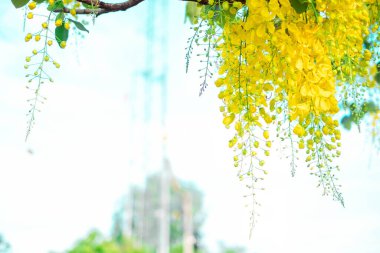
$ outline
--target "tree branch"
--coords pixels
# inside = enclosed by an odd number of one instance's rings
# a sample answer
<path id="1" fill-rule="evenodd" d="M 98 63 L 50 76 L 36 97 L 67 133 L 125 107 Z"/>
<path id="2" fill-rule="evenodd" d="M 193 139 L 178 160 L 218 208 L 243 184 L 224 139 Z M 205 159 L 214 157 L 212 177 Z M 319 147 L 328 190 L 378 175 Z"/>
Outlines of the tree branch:
<path id="1" fill-rule="evenodd" d="M 94 14 L 97 16 L 107 13 L 121 11 L 125 11 L 130 8 L 135 6 L 144 1 L 145 0 L 129 0 L 124 2 L 118 3 L 108 3 L 98 0 L 77 0 L 77 2 L 79 2 L 90 5 L 96 7 L 96 9 L 77 9 L 76 12 L 78 14 Z M 194 2 L 198 3 L 202 5 L 208 5 L 209 0 L 181 0 L 179 1 L 190 2 Z M 70 9 L 66 8 L 54 10 L 56 11 L 54 12 L 60 12 L 69 13 Z M 231 3 L 236 2 L 240 2 L 244 4 L 246 3 L 246 0 L 226 0 Z"/>
<path id="2" fill-rule="evenodd" d="M 118 3 L 107 3 L 102 1 L 96 0 L 76 0 L 79 2 L 94 6 L 104 10 L 107 10 L 108 12 L 123 11 L 135 6 L 145 0 L 129 0 L 124 2 Z"/>
<path id="3" fill-rule="evenodd" d="M 76 14 L 94 14 L 94 13 L 96 14 L 101 10 L 99 9 L 76 9 Z M 59 13 L 61 12 L 66 13 L 70 13 L 70 9 L 65 7 L 65 8 L 61 9 L 57 9 L 53 11 Z"/>
<path id="4" fill-rule="evenodd" d="M 179 1 L 190 2 L 194 2 L 198 3 L 202 5 L 208 5 L 209 3 L 209 1 L 207 0 L 181 0 Z M 229 3 L 238 2 L 242 2 L 240 3 L 245 4 L 246 2 L 246 0 L 221 0 L 221 3 L 225 1 L 228 1 Z M 216 0 L 215 2 L 217 2 Z"/>
<path id="5" fill-rule="evenodd" d="M 77 2 L 79 2 L 90 5 L 91 5 L 98 9 L 77 9 L 76 12 L 78 14 L 94 14 L 98 16 L 105 13 L 121 11 L 125 11 L 130 8 L 135 6 L 144 1 L 145 0 L 129 0 L 124 2 L 118 3 L 108 3 L 97 0 L 77 0 Z M 60 12 L 69 13 L 70 9 L 66 8 L 54 10 L 56 11 L 54 12 Z"/>

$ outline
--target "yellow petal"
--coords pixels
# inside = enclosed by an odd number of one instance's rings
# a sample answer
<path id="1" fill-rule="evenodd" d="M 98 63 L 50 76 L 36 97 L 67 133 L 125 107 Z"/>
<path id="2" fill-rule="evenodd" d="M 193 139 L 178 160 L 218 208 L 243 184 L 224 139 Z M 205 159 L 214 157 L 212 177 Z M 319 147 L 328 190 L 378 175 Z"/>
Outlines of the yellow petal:
<path id="1" fill-rule="evenodd" d="M 226 117 L 223 119 L 223 123 L 226 127 L 230 125 L 234 120 L 235 118 L 235 114 L 230 114 L 230 115 Z"/>
<path id="2" fill-rule="evenodd" d="M 301 58 L 299 58 L 296 63 L 296 68 L 301 71 L 303 68 L 303 62 Z"/>

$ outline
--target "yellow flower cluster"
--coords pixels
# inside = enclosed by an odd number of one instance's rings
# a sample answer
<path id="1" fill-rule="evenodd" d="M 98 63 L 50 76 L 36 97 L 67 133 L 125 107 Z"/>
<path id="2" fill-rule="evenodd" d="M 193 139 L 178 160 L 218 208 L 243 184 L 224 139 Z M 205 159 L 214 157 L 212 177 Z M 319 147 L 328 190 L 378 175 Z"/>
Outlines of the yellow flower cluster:
<path id="1" fill-rule="evenodd" d="M 30 99 L 31 108 L 28 114 L 29 118 L 28 123 L 27 134 L 27 138 L 34 123 L 36 109 L 39 103 L 42 103 L 45 99 L 40 93 L 40 89 L 46 81 L 52 82 L 53 80 L 46 70 L 48 63 L 50 63 L 57 68 L 60 68 L 60 64 L 54 60 L 48 51 L 49 47 L 53 45 L 55 40 L 62 49 L 66 47 L 67 43 L 66 41 L 69 35 L 70 25 L 70 20 L 76 16 L 76 9 L 80 7 L 81 3 L 74 0 L 49 0 L 45 1 L 30 1 L 25 7 L 29 10 L 25 18 L 35 21 L 36 18 L 41 24 L 40 28 L 33 33 L 29 32 L 25 37 L 25 42 L 29 42 L 33 40 L 38 43 L 42 44 L 39 49 L 34 48 L 31 55 L 25 58 L 26 64 L 24 65 L 25 69 L 29 69 L 33 68 L 27 76 L 29 83 L 36 82 L 36 87 L 26 86 L 33 91 L 34 98 Z M 69 9 L 71 13 L 66 13 L 62 12 L 58 13 L 57 10 L 63 10 L 64 7 Z M 48 15 L 44 15 L 39 7 L 47 8 Z"/>
<path id="2" fill-rule="evenodd" d="M 318 176 L 320 185 L 324 187 L 324 194 L 331 194 L 343 204 L 343 200 L 336 183 L 334 158 L 339 156 L 340 139 L 339 122 L 332 117 L 339 111 L 338 100 L 363 100 L 363 92 L 368 88 L 374 87 L 374 81 L 368 77 L 368 68 L 373 52 L 363 47 L 371 29 L 376 32 L 379 13 L 379 1 L 375 0 L 360 1 L 354 0 L 303 1 L 287 0 L 248 0 L 245 5 L 230 13 L 237 13 L 233 18 L 226 18 L 216 49 L 219 56 L 219 77 L 214 84 L 220 88 L 219 97 L 224 105 L 220 108 L 224 115 L 223 124 L 227 127 L 234 126 L 236 135 L 229 141 L 229 146 L 234 148 L 237 153 L 234 157 L 235 166 L 240 168 L 239 173 L 242 179 L 247 177 L 256 181 L 267 172 L 263 169 L 264 157 L 269 155 L 269 149 L 272 145 L 269 131 L 273 125 L 277 130 L 277 137 L 283 140 L 290 140 L 293 158 L 300 155 L 298 151 L 305 149 L 305 160 L 314 175 Z M 223 11 L 236 6 L 223 2 Z M 204 15 L 211 23 L 215 19 L 215 15 Z M 294 6 L 295 1 L 303 6 Z"/>

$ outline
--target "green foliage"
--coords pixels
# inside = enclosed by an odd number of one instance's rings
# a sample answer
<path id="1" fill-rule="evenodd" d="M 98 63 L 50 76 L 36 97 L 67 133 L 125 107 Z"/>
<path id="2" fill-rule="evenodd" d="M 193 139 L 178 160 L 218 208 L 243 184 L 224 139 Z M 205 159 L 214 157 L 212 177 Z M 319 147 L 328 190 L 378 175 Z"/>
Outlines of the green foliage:
<path id="1" fill-rule="evenodd" d="M 351 130 L 353 124 L 359 125 L 360 123 L 368 114 L 377 112 L 379 109 L 373 101 L 368 101 L 370 102 L 365 102 L 358 106 L 354 103 L 352 103 L 348 106 L 349 112 L 348 114 L 342 117 L 341 121 L 341 125 L 347 130 Z"/>
<path id="2" fill-rule="evenodd" d="M 379 72 L 375 74 L 374 78 L 378 85 L 379 83 L 380 85 L 380 73 Z"/>
<path id="3" fill-rule="evenodd" d="M 81 31 L 83 31 L 89 33 L 89 30 L 81 23 L 77 21 L 72 19 L 68 19 L 69 21 L 73 23 L 76 27 L 77 28 Z"/>
<path id="4" fill-rule="evenodd" d="M 377 70 L 374 76 L 374 80 L 375 80 L 377 84 L 380 84 L 380 63 L 379 61 L 376 65 L 376 70 Z M 369 48 L 370 46 L 374 46 L 372 45 L 374 44 L 369 41 L 365 41 L 369 44 L 364 46 L 366 46 L 366 48 Z M 377 41 L 377 38 L 376 39 Z"/>
<path id="5" fill-rule="evenodd" d="M 120 240 L 114 239 L 107 239 L 103 236 L 97 231 L 91 231 L 87 237 L 77 242 L 77 244 L 71 249 L 66 252 L 69 253 L 153 253 L 153 250 L 145 246 L 139 246 L 132 240 L 124 237 Z M 183 253 L 183 248 L 181 244 L 174 245 L 170 249 L 170 253 Z M 195 250 L 194 253 L 201 253 L 201 251 Z"/>
<path id="6" fill-rule="evenodd" d="M 220 247 L 220 250 L 218 250 L 222 253 L 245 253 L 246 251 L 243 247 L 235 246 L 230 246 L 224 245 L 222 242 L 219 247 Z"/>
<path id="7" fill-rule="evenodd" d="M 24 7 L 27 3 L 28 5 L 29 0 L 11 0 L 13 4 L 16 8 L 19 8 Z M 45 1 L 46 0 L 35 0 L 33 1 L 39 4 Z"/>
<path id="8" fill-rule="evenodd" d="M 177 245 L 170 248 L 170 253 L 182 253 L 184 252 L 183 249 L 182 245 Z M 203 251 L 195 250 L 194 253 L 203 253 Z"/>
<path id="9" fill-rule="evenodd" d="M 142 246 L 137 246 L 132 240 L 128 239 L 124 239 L 117 243 L 115 240 L 109 240 L 103 237 L 100 233 L 96 231 L 92 231 L 85 239 L 81 240 L 75 245 L 73 249 L 71 249 L 66 253 L 151 253 L 152 251 Z"/>
<path id="10" fill-rule="evenodd" d="M 200 15 L 201 11 L 201 7 L 196 3 L 194 2 L 189 2 L 186 4 L 185 19 L 185 23 L 188 19 L 191 24 L 196 24 Z"/>
<path id="11" fill-rule="evenodd" d="M 9 243 L 5 241 L 2 235 L 0 233 L 0 253 L 5 253 L 9 252 L 10 248 L 10 247 Z"/>
<path id="12" fill-rule="evenodd" d="M 65 21 L 63 21 L 62 25 L 57 27 L 56 27 L 55 31 L 55 35 L 56 41 L 57 41 L 59 46 L 62 48 L 61 44 L 59 44 L 63 41 L 67 41 L 69 36 L 69 32 L 65 27 Z M 59 14 L 57 17 L 58 18 Z"/>
<path id="13" fill-rule="evenodd" d="M 16 8 L 20 8 L 26 5 L 29 1 L 30 0 L 11 0 L 13 4 Z"/>
<path id="14" fill-rule="evenodd" d="M 341 119 L 341 123 L 343 127 L 347 130 L 351 130 L 352 125 L 352 121 L 353 121 L 350 115 L 346 115 Z"/>
<path id="15" fill-rule="evenodd" d="M 64 8 L 64 5 L 62 1 L 60 0 L 55 2 L 54 3 L 53 5 L 49 5 L 47 8 L 48 11 L 53 11 L 55 10 Z"/>
<path id="16" fill-rule="evenodd" d="M 291 5 L 295 10 L 296 12 L 300 14 L 301 13 L 306 12 L 306 11 L 308 7 L 309 2 L 306 0 L 290 0 Z"/>

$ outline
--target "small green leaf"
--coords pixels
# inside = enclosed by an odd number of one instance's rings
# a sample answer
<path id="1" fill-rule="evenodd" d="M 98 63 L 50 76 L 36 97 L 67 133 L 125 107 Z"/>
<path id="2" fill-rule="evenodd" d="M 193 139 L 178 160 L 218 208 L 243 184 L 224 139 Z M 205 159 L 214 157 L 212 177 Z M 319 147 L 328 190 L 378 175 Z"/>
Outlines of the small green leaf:
<path id="1" fill-rule="evenodd" d="M 378 111 L 378 108 L 376 104 L 374 103 L 376 102 L 370 101 L 367 103 L 368 112 L 373 113 Z"/>
<path id="2" fill-rule="evenodd" d="M 98 9 L 98 6 L 94 4 L 94 5 L 83 3 L 81 4 L 87 9 Z"/>
<path id="3" fill-rule="evenodd" d="M 50 11 L 53 11 L 57 9 L 63 9 L 64 7 L 64 5 L 62 1 L 57 1 L 52 5 L 50 5 L 46 8 Z"/>
<path id="4" fill-rule="evenodd" d="M 363 45 L 365 49 L 369 49 L 372 45 L 372 44 L 368 39 L 367 37 L 363 42 Z"/>
<path id="5" fill-rule="evenodd" d="M 39 4 L 45 2 L 45 0 L 34 0 L 35 2 Z"/>
<path id="6" fill-rule="evenodd" d="M 57 42 L 60 47 L 61 47 L 60 43 L 63 41 L 67 41 L 69 36 L 69 32 L 64 26 L 65 22 L 63 22 L 62 26 L 56 27 L 55 32 L 55 37 Z"/>
<path id="7" fill-rule="evenodd" d="M 88 33 L 89 33 L 89 30 L 81 23 L 72 19 L 68 19 L 73 23 L 74 23 L 74 24 L 79 30 L 84 31 Z"/>
<path id="8" fill-rule="evenodd" d="M 187 2 L 186 5 L 185 17 L 185 21 L 186 23 L 187 19 L 189 20 L 191 24 L 195 24 L 194 21 L 194 20 L 198 20 L 199 17 L 201 12 L 201 7 L 198 7 L 197 3 L 193 2 Z"/>
<path id="9" fill-rule="evenodd" d="M 61 19 L 63 21 L 64 21 L 65 15 L 63 12 L 61 12 L 56 16 L 56 20 Z"/>
<path id="10" fill-rule="evenodd" d="M 26 5 L 29 1 L 30 0 L 11 0 L 13 4 L 16 8 L 20 8 Z"/>
<path id="11" fill-rule="evenodd" d="M 299 14 L 306 12 L 306 11 L 308 7 L 308 2 L 304 0 L 290 0 L 291 5 L 295 11 Z"/>
<path id="12" fill-rule="evenodd" d="M 352 121 L 353 121 L 351 116 L 346 116 L 348 115 L 344 116 L 341 120 L 341 123 L 343 127 L 347 130 L 350 130 L 352 125 Z"/>
<path id="13" fill-rule="evenodd" d="M 376 84 L 380 84 L 380 72 L 378 72 L 374 75 L 376 76 L 374 77 L 376 82 L 378 83 Z"/>

